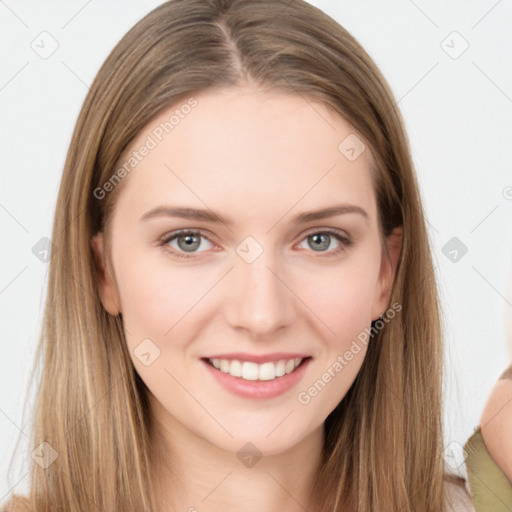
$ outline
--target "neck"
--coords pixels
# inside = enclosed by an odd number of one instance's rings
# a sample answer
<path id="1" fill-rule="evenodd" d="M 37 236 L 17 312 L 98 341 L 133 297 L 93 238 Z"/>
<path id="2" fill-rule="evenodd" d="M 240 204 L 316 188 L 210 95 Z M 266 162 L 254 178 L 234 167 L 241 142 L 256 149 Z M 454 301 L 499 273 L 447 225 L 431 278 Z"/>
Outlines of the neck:
<path id="1" fill-rule="evenodd" d="M 158 479 L 162 494 L 163 511 L 206 512 L 223 512 L 239 509 L 249 512 L 295 512 L 314 511 L 315 507 L 311 502 L 311 493 L 315 477 L 320 466 L 324 437 L 323 424 L 299 443 L 284 452 L 259 458 L 248 451 L 244 453 L 225 450 L 196 435 L 181 424 L 167 415 L 164 423 L 160 420 L 155 423 L 158 434 L 155 438 L 160 440 L 158 452 L 163 456 L 158 472 Z M 245 446 L 246 440 L 240 440 L 240 447 Z"/>

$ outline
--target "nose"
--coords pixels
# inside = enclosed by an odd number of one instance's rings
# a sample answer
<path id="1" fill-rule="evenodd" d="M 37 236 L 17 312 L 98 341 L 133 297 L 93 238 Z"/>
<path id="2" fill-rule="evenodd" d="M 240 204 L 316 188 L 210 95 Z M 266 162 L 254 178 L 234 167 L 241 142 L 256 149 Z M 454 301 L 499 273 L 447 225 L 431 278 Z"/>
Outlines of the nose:
<path id="1" fill-rule="evenodd" d="M 234 270 L 230 273 L 228 297 L 224 305 L 227 322 L 232 328 L 247 331 L 251 337 L 259 339 L 267 339 L 277 332 L 281 332 L 295 321 L 296 311 L 294 301 L 294 296 L 287 281 L 283 266 L 278 264 L 270 250 L 264 250 L 262 254 L 254 261 L 250 263 L 237 255 L 235 257 Z"/>

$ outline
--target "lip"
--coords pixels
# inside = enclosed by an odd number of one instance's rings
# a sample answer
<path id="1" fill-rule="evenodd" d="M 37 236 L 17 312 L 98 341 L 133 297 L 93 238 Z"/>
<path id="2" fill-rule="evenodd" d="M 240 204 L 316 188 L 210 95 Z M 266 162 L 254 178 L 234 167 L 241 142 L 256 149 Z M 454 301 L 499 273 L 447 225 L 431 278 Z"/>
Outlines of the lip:
<path id="1" fill-rule="evenodd" d="M 304 356 L 306 357 L 297 368 L 289 374 L 267 381 L 250 381 L 238 377 L 234 377 L 219 370 L 214 367 L 205 358 L 200 360 L 207 370 L 224 389 L 235 395 L 243 398 L 262 399 L 268 399 L 277 397 L 285 393 L 294 387 L 302 378 L 308 365 L 313 359 L 309 356 Z M 238 359 L 242 354 L 237 354 L 236 358 L 234 354 L 230 354 L 230 359 L 237 359 L 244 361 L 249 361 L 256 362 L 251 355 L 251 359 Z M 260 357 L 267 358 L 260 362 L 274 361 L 275 354 Z M 293 359 L 293 354 L 287 354 L 282 359 L 288 358 Z M 227 355 L 214 357 L 221 359 L 228 359 Z"/>
<path id="2" fill-rule="evenodd" d="M 260 355 L 244 353 L 240 353 L 218 354 L 205 356 L 204 359 L 213 359 L 236 360 L 244 362 L 253 362 L 258 364 L 262 364 L 268 362 L 276 362 L 280 360 L 287 360 L 299 358 L 304 359 L 310 357 L 310 354 L 296 353 L 292 353 L 278 352 L 280 353 L 260 354 Z"/>

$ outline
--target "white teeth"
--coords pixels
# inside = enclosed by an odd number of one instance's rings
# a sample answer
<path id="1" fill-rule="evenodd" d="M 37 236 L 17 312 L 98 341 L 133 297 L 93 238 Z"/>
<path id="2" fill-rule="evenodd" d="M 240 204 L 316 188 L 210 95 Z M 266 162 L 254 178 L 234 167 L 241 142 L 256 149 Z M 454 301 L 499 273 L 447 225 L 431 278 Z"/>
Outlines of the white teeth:
<path id="1" fill-rule="evenodd" d="M 272 362 L 268 362 L 263 364 L 259 367 L 259 380 L 271 380 L 275 378 L 275 364 Z"/>
<path id="2" fill-rule="evenodd" d="M 260 365 L 253 362 L 235 360 L 209 359 L 210 363 L 216 368 L 223 372 L 233 376 L 253 381 L 258 380 L 265 381 L 272 380 L 290 373 L 302 363 L 302 358 L 296 358 L 288 360 L 280 360 L 276 362 L 267 362 Z"/>
<path id="3" fill-rule="evenodd" d="M 232 376 L 238 377 L 242 377 L 242 364 L 240 361 L 236 360 L 232 360 L 229 368 L 228 371 Z"/>
<path id="4" fill-rule="evenodd" d="M 286 374 L 285 369 L 286 365 L 286 361 L 282 360 L 280 360 L 275 366 L 275 376 L 278 377 L 284 376 Z"/>
<path id="5" fill-rule="evenodd" d="M 258 366 L 256 363 L 250 362 L 244 362 L 242 365 L 242 378 L 246 380 L 258 380 Z M 229 373 L 229 371 L 225 372 L 223 373 Z M 221 370 L 222 372 L 222 367 Z"/>

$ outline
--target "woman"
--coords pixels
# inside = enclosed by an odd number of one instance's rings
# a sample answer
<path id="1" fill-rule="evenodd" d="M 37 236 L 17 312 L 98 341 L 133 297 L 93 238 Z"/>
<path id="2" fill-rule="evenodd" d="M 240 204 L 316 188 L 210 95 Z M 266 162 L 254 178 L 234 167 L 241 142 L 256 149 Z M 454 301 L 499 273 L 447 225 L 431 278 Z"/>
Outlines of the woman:
<path id="1" fill-rule="evenodd" d="M 98 510 L 119 511 L 213 510 L 408 511 L 473 510 L 463 481 L 444 471 L 441 409 L 441 339 L 438 298 L 424 216 L 405 131 L 391 91 L 375 64 L 349 33 L 321 11 L 302 1 L 178 0 L 162 4 L 134 26 L 111 53 L 97 75 L 81 111 L 66 160 L 55 215 L 47 301 L 40 353 L 44 369 L 36 407 L 31 494 L 20 506 L 37 512 Z"/>

